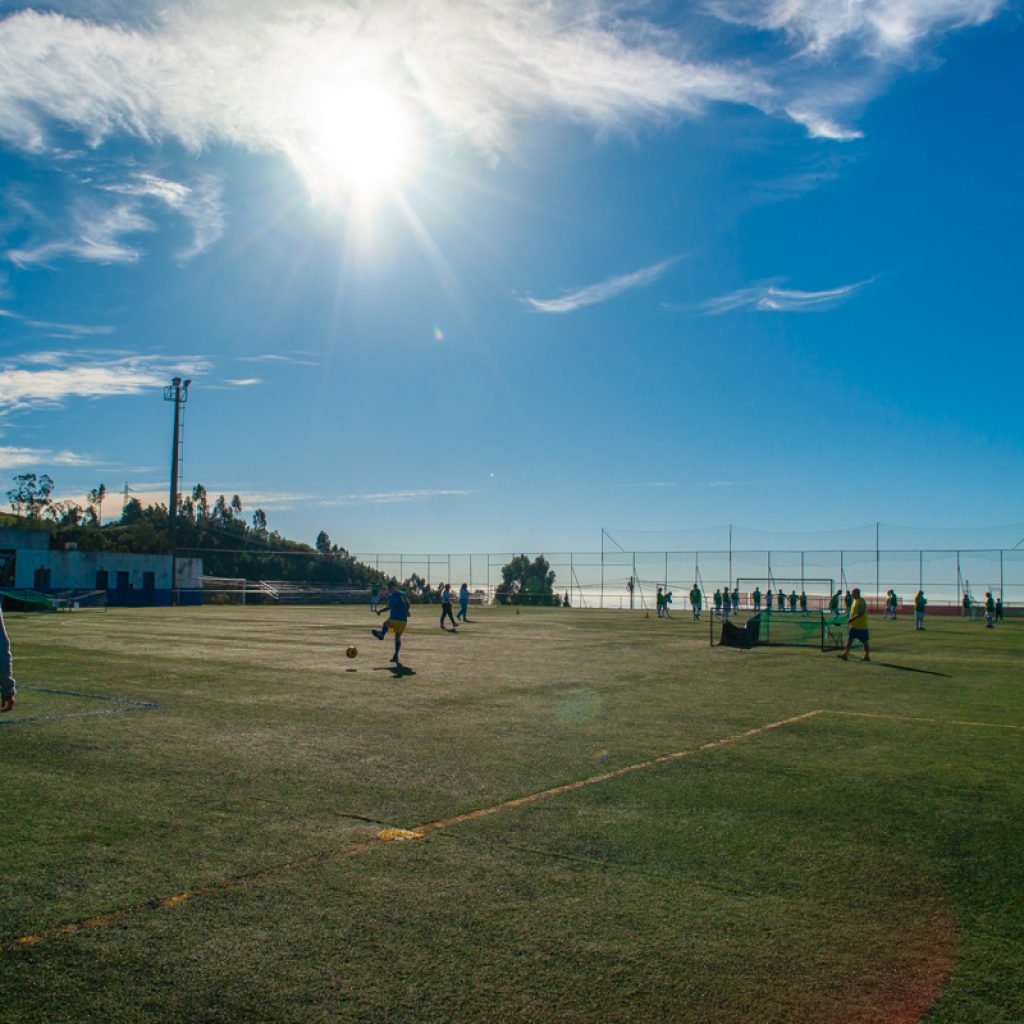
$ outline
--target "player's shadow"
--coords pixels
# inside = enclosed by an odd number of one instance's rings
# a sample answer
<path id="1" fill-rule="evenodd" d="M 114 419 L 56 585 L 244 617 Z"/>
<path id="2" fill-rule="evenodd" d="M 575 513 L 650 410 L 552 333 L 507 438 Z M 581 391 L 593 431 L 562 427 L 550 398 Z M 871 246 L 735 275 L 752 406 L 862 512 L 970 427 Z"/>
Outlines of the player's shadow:
<path id="1" fill-rule="evenodd" d="M 907 672 L 930 675 L 945 678 L 953 678 L 948 674 L 931 670 L 875 661 L 874 664 L 880 667 Z"/>
<path id="2" fill-rule="evenodd" d="M 374 671 L 385 671 L 390 673 L 395 678 L 399 678 L 416 675 L 415 670 L 403 665 L 394 665 L 392 666 L 380 666 L 375 668 Z"/>

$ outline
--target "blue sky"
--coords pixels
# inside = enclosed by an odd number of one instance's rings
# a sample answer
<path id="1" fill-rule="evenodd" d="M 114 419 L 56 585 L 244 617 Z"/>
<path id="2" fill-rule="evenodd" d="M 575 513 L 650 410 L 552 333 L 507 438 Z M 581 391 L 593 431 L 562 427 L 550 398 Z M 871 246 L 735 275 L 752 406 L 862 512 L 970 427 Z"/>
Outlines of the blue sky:
<path id="1" fill-rule="evenodd" d="M 1024 140 L 1024 34 L 1019 4 L 992 0 L 709 0 L 699 3 L 269 0 L 82 0 L 0 6 L 0 477 L 49 472 L 61 497 L 81 499 L 95 485 L 167 501 L 172 410 L 161 389 L 176 374 L 191 378 L 182 487 L 240 496 L 247 516 L 260 507 L 280 533 L 311 543 L 320 529 L 353 552 L 594 551 L 603 527 L 665 532 L 723 525 L 795 534 L 882 522 L 930 528 L 1019 523 L 1024 495 L 1020 390 Z"/>

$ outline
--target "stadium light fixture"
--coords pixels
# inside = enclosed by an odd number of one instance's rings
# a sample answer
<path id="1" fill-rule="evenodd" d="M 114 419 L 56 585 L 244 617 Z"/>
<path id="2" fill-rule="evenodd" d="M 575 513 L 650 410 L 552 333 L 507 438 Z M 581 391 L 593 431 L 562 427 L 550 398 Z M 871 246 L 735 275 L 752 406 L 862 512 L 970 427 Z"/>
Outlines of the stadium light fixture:
<path id="1" fill-rule="evenodd" d="M 176 550 L 176 525 L 178 505 L 178 494 L 180 470 L 180 458 L 182 445 L 181 432 L 182 406 L 188 401 L 188 390 L 192 383 L 190 379 L 183 382 L 181 377 L 173 377 L 169 386 L 164 388 L 164 400 L 174 403 L 173 431 L 169 509 L 169 548 L 171 560 L 171 580 L 172 604 L 176 603 L 177 579 Z"/>

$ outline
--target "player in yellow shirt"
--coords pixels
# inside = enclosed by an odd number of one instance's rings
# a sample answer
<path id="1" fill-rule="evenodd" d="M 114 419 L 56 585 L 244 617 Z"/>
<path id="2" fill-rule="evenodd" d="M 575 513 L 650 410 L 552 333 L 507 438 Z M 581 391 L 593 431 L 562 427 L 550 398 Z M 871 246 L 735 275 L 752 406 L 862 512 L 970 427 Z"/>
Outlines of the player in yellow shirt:
<path id="1" fill-rule="evenodd" d="M 853 643 L 858 640 L 862 643 L 864 651 L 863 661 L 870 661 L 868 620 L 866 600 L 862 597 L 859 588 L 854 588 L 851 595 L 852 601 L 850 606 L 847 642 L 844 651 L 839 656 L 842 660 L 847 660 Z"/>

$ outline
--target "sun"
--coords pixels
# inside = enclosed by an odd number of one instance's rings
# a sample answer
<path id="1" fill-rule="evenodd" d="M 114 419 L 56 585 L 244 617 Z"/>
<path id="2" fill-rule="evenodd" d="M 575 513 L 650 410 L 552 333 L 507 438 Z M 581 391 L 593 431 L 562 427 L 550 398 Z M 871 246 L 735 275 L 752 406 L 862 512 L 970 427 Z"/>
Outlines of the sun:
<path id="1" fill-rule="evenodd" d="M 301 105 L 296 152 L 293 156 L 314 195 L 328 202 L 346 202 L 360 208 L 371 207 L 407 182 L 415 164 L 417 137 L 414 121 L 408 110 L 394 93 L 374 84 L 312 90 Z"/>

